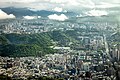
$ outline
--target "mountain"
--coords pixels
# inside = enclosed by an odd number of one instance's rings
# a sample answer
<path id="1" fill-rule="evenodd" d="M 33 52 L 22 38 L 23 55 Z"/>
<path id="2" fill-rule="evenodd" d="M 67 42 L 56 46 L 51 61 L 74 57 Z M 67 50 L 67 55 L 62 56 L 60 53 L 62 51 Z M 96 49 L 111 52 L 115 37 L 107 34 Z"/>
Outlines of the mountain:
<path id="1" fill-rule="evenodd" d="M 0 9 L 8 14 L 12 14 L 16 16 L 18 18 L 29 15 L 29 16 L 33 16 L 38 15 L 38 16 L 47 17 L 47 16 L 52 14 L 56 14 L 60 15 L 61 14 L 65 14 L 67 16 L 73 16 L 77 14 L 73 12 L 57 12 L 44 10 L 34 11 L 27 8 L 19 8 L 11 7 L 7 7 L 5 8 L 0 8 Z"/>
<path id="2" fill-rule="evenodd" d="M 0 9 L 8 14 L 12 14 L 16 16 L 16 17 L 20 17 L 28 15 L 34 15 L 36 13 L 32 11 L 25 8 L 19 8 L 9 7 L 5 7 L 7 8 L 2 8 Z"/>

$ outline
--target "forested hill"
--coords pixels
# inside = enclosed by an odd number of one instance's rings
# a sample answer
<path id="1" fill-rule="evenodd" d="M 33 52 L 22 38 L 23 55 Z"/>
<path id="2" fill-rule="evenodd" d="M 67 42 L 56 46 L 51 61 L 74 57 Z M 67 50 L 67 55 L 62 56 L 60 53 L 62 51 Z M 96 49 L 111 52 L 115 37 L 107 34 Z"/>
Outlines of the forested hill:
<path id="1" fill-rule="evenodd" d="M 47 32 L 36 34 L 1 34 L 0 37 L 0 56 L 11 56 L 15 57 L 24 56 L 40 56 L 42 55 L 54 53 L 54 50 L 49 47 L 52 46 L 56 46 L 54 45 L 59 46 L 57 45 L 62 46 L 66 46 L 70 43 L 68 42 L 73 42 L 73 43 L 77 42 L 77 41 L 74 36 L 76 33 L 76 31 L 71 32 L 74 33 L 72 34 L 71 35 L 70 31 L 66 32 L 58 31 L 54 31 L 52 32 Z"/>

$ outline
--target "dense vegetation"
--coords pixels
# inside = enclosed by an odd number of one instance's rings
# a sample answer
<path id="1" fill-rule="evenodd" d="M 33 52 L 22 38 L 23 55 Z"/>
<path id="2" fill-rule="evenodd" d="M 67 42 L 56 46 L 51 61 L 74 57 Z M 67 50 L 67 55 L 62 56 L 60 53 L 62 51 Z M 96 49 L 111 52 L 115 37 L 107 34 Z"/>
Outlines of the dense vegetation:
<path id="1" fill-rule="evenodd" d="M 53 50 L 48 47 L 48 46 L 52 45 L 52 44 L 49 37 L 46 33 L 43 34 L 37 34 L 27 35 L 23 34 L 25 35 L 15 34 L 4 34 L 0 36 L 0 44 L 1 42 L 0 49 L 0 55 L 3 56 L 40 56 L 42 51 L 42 55 L 46 53 L 53 53 Z"/>
<path id="2" fill-rule="evenodd" d="M 76 35 L 76 31 L 72 31 L 72 32 L 71 34 L 69 30 L 68 32 L 66 31 L 54 31 L 52 32 L 47 32 L 36 34 L 1 34 L 0 37 L 0 56 L 14 56 L 12 57 L 21 56 L 41 56 L 45 54 L 48 54 L 56 52 L 54 50 L 49 47 L 51 46 L 68 46 L 70 42 L 74 43 L 78 42 L 75 36 L 74 38 L 74 35 Z"/>

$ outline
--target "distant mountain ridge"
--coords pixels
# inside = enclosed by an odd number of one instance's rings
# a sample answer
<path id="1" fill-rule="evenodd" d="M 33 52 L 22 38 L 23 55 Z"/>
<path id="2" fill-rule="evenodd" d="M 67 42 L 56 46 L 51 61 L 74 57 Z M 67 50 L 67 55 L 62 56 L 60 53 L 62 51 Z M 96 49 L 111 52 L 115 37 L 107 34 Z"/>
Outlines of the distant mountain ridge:
<path id="1" fill-rule="evenodd" d="M 0 9 L 8 14 L 12 14 L 16 16 L 18 18 L 29 15 L 30 16 L 37 16 L 35 15 L 39 16 L 46 17 L 53 14 L 59 14 L 57 15 L 64 14 L 67 16 L 71 16 L 78 15 L 76 13 L 72 12 L 60 12 L 50 11 L 44 10 L 34 11 L 27 8 L 19 8 L 11 7 L 8 7 L 4 8 L 0 8 Z"/>
<path id="2" fill-rule="evenodd" d="M 119 14 L 118 13 L 114 14 L 109 14 L 104 16 L 100 16 L 96 17 L 97 16 L 90 16 L 88 15 L 84 16 L 84 15 L 79 17 L 78 15 L 82 14 L 83 13 L 81 10 L 81 13 L 69 12 L 70 11 L 66 12 L 57 12 L 53 11 L 41 10 L 35 10 L 37 11 L 33 10 L 32 10 L 28 8 L 19 8 L 11 7 L 8 7 L 4 8 L 0 8 L 1 10 L 8 14 L 12 14 L 16 16 L 16 18 L 23 18 L 23 16 L 40 16 L 44 18 L 48 18 L 49 15 L 55 14 L 60 15 L 60 14 L 64 14 L 70 19 L 66 21 L 71 22 L 87 22 L 85 21 L 94 22 L 119 22 Z"/>

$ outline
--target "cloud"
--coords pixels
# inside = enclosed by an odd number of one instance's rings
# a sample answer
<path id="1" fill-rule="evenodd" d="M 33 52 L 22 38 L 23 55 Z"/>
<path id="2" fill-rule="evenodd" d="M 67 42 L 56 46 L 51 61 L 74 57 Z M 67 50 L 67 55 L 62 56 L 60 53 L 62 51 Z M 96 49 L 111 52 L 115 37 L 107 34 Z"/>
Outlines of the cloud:
<path id="1" fill-rule="evenodd" d="M 62 12 L 64 10 L 61 8 L 57 7 L 56 6 L 53 10 L 57 12 Z"/>
<path id="2" fill-rule="evenodd" d="M 87 16 L 103 16 L 108 15 L 108 12 L 100 10 L 91 10 L 85 13 Z"/>
<path id="3" fill-rule="evenodd" d="M 68 12 L 65 10 L 62 9 L 64 8 L 56 7 L 52 10 L 58 12 Z"/>
<path id="4" fill-rule="evenodd" d="M 62 7 L 63 9 L 67 9 L 67 11 L 70 9 L 75 10 L 81 8 L 104 8 L 102 7 L 107 8 L 114 7 L 120 5 L 120 0 L 0 0 L 0 7 L 3 6 L 10 6 L 25 7 L 36 8 L 41 10 L 42 9 L 50 9 L 48 10 L 52 9 L 51 10 L 55 7 L 57 6 L 58 7 Z"/>
<path id="5" fill-rule="evenodd" d="M 63 21 L 69 18 L 65 15 L 63 14 L 60 15 L 54 14 L 53 15 L 49 15 L 48 18 L 54 20 Z"/>
<path id="6" fill-rule="evenodd" d="M 95 8 L 109 8 L 116 7 L 120 7 L 120 4 L 115 4 L 103 2 L 100 2 L 100 4 L 95 6 L 97 7 Z"/>
<path id="7" fill-rule="evenodd" d="M 37 18 L 41 18 L 41 16 L 37 16 Z"/>
<path id="8" fill-rule="evenodd" d="M 27 3 L 36 2 L 38 0 L 3 0 L 5 1 L 1 0 L 0 2 L 10 2 L 23 3 Z"/>
<path id="9" fill-rule="evenodd" d="M 12 14 L 9 14 L 9 15 L 0 9 L 0 19 L 6 19 L 10 18 L 14 18 L 16 17 Z"/>
<path id="10" fill-rule="evenodd" d="M 40 16 L 23 16 L 24 19 L 28 19 L 29 20 L 34 19 L 38 19 L 42 17 Z"/>
<path id="11" fill-rule="evenodd" d="M 24 20 L 25 19 L 31 20 L 29 19 L 35 19 L 37 17 L 33 16 L 23 16 Z"/>
<path id="12" fill-rule="evenodd" d="M 59 4 L 68 2 L 70 0 L 46 0 L 46 1 L 54 3 L 59 3 Z"/>
<path id="13" fill-rule="evenodd" d="M 75 16 L 79 18 L 80 17 L 85 17 L 87 15 L 78 14 L 80 15 Z"/>

